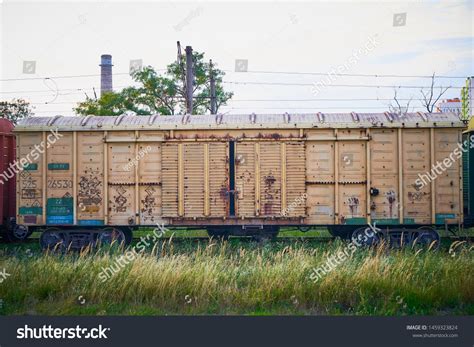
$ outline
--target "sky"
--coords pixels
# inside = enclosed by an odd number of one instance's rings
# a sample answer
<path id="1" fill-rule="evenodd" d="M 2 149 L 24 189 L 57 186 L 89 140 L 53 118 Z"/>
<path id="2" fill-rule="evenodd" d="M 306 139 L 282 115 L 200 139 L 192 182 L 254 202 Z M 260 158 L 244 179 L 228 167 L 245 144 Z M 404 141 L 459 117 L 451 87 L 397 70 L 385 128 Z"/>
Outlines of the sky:
<path id="1" fill-rule="evenodd" d="M 72 107 L 100 90 L 100 54 L 111 54 L 113 62 L 113 82 L 115 91 L 134 84 L 129 74 L 130 60 L 140 60 L 160 71 L 177 58 L 176 40 L 184 46 L 190 45 L 225 71 L 224 88 L 234 92 L 234 98 L 218 112 L 236 114 L 245 113 L 386 112 L 396 91 L 402 104 L 411 98 L 410 111 L 422 111 L 420 86 L 430 86 L 430 79 L 421 76 L 438 75 L 436 86 L 450 87 L 442 98 L 460 97 L 460 89 L 465 83 L 465 77 L 474 75 L 474 2 L 450 0 L 441 1 L 411 0 L 391 2 L 385 1 L 239 2 L 232 1 L 212 2 L 80 2 L 1 1 L 1 67 L 0 100 L 23 98 L 33 104 L 35 116 L 74 115 Z"/>

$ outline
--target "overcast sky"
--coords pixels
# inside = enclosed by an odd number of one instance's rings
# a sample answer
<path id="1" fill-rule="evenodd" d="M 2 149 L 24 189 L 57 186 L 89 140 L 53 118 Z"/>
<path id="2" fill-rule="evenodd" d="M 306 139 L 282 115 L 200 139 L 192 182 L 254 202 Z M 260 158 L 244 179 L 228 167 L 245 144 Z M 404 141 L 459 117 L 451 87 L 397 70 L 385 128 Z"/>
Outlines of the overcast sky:
<path id="1" fill-rule="evenodd" d="M 144 64 L 163 69 L 176 58 L 176 41 L 202 52 L 226 72 L 225 88 L 235 93 L 232 101 L 219 111 L 232 113 L 359 112 L 385 112 L 390 102 L 383 100 L 346 100 L 351 99 L 391 99 L 394 88 L 358 87 L 344 87 L 340 85 L 393 86 L 428 86 L 430 79 L 414 77 L 357 77 L 324 75 L 332 71 L 353 74 L 418 76 L 433 74 L 463 77 L 474 75 L 473 27 L 474 9 L 473 2 L 411 0 L 395 2 L 373 1 L 317 1 L 301 3 L 279 2 L 213 2 L 168 3 L 164 2 L 68 2 L 56 3 L 3 1 L 1 8 L 1 100 L 23 97 L 35 105 L 35 115 L 73 115 L 72 107 L 86 95 L 93 96 L 92 88 L 100 89 L 99 65 L 101 54 L 107 53 L 113 56 L 113 83 L 116 90 L 133 83 L 128 74 L 130 60 L 142 59 Z M 438 85 L 453 86 L 445 95 L 458 98 L 464 78 L 439 78 Z M 421 110 L 419 89 L 402 87 L 398 93 L 401 99 L 414 98 L 415 111 Z M 235 59 L 248 59 L 248 72 L 235 72 Z M 36 61 L 34 73 L 24 73 L 24 61 Z M 284 72 L 319 72 L 323 75 L 267 73 L 258 73 L 253 71 Z"/>

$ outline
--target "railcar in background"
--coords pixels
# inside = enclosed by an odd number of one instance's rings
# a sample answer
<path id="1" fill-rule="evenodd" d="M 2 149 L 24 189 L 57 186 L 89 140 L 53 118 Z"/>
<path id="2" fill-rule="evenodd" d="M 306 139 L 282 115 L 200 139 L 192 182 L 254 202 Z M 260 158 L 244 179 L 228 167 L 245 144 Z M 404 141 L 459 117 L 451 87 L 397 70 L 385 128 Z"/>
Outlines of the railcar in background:
<path id="1" fill-rule="evenodd" d="M 421 240 L 427 243 L 439 239 L 436 227 L 461 227 L 466 211 L 472 216 L 471 198 L 471 193 L 463 194 L 462 161 L 452 157 L 462 140 L 464 125 L 454 113 L 419 113 L 399 116 L 389 113 L 235 115 L 133 116 L 35 117 L 24 120 L 15 129 L 17 140 L 17 161 L 28 156 L 29 160 L 17 180 L 16 218 L 18 225 L 25 229 L 42 231 L 41 242 L 44 248 L 59 246 L 78 247 L 95 241 L 109 242 L 114 239 L 130 243 L 133 230 L 141 226 L 195 227 L 204 228 L 213 236 L 243 235 L 274 236 L 281 227 L 294 226 L 303 229 L 323 225 L 335 236 L 356 237 L 366 229 L 368 223 L 374 224 L 395 240 Z M 444 160 L 446 168 L 433 174 L 432 168 Z M 43 151 L 32 157 L 36 145 L 42 145 Z M 55 141 L 47 141 L 55 131 L 59 135 Z"/>
<path id="2" fill-rule="evenodd" d="M 23 240 L 29 236 L 28 228 L 16 225 L 15 220 L 16 211 L 15 210 L 15 204 L 16 194 L 15 190 L 16 180 L 16 174 L 20 171 L 15 165 L 15 136 L 13 132 L 13 125 L 8 119 L 0 118 L 0 233 L 3 239 L 9 241 L 18 241 Z"/>
<path id="3" fill-rule="evenodd" d="M 465 143 L 468 150 L 463 153 L 463 202 L 464 222 L 465 226 L 474 226 L 474 118 L 471 118 L 468 129 L 463 133 L 463 143 Z"/>

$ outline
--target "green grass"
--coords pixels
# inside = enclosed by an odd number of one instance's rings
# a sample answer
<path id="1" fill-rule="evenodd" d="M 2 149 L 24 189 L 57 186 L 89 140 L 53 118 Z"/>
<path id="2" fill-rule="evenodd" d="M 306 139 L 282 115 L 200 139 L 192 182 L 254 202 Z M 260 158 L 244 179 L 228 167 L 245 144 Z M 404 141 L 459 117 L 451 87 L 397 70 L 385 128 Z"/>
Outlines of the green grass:
<path id="1" fill-rule="evenodd" d="M 0 270 L 4 269 L 11 275 L 0 284 L 1 314 L 92 315 L 218 314 L 237 314 L 260 315 L 276 314 L 385 315 L 415 315 L 474 314 L 474 255 L 469 245 L 461 244 L 451 254 L 445 248 L 439 251 L 415 250 L 390 250 L 383 246 L 376 249 L 357 249 L 353 255 L 315 283 L 310 279 L 311 269 L 325 263 L 328 257 L 347 247 L 347 243 L 340 241 L 321 243 L 314 239 L 275 242 L 263 244 L 232 239 L 225 243 L 184 240 L 177 242 L 160 240 L 156 245 L 151 245 L 112 277 L 103 283 L 99 277 L 100 272 L 117 261 L 125 252 L 116 249 L 98 250 L 90 253 L 59 255 L 41 253 L 36 245 L 11 246 L 0 248 Z M 80 296 L 86 301 L 82 304 L 77 301 Z"/>

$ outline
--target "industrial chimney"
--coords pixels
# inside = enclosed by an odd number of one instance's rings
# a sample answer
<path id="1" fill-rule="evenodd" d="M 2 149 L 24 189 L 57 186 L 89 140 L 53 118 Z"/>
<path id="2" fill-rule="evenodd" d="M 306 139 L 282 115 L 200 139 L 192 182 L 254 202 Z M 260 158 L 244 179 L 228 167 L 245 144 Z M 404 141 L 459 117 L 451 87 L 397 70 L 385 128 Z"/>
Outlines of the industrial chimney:
<path id="1" fill-rule="evenodd" d="M 101 55 L 101 64 L 99 65 L 101 68 L 101 95 L 108 92 L 112 92 L 113 91 L 112 82 L 112 56 L 108 54 L 105 54 Z"/>

